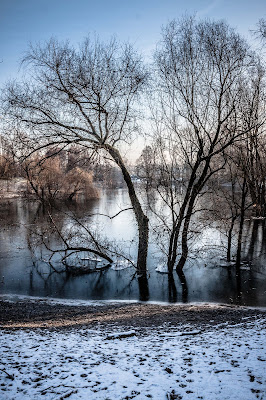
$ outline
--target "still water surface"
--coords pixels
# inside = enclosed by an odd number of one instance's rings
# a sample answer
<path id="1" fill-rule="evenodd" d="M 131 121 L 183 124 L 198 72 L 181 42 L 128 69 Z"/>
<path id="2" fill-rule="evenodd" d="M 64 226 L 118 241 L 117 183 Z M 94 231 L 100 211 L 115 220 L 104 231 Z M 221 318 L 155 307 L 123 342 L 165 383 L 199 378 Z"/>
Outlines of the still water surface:
<path id="1" fill-rule="evenodd" d="M 79 276 L 72 276 L 64 272 L 59 274 L 52 269 L 47 263 L 47 255 L 44 250 L 40 251 L 31 241 L 31 231 L 37 227 L 43 227 L 47 225 L 47 217 L 38 207 L 37 203 L 15 199 L 1 203 L 0 212 L 0 223 L 1 227 L 0 238 L 0 294 L 23 295 L 69 299 L 98 300 L 146 300 L 168 302 L 217 302 L 255 306 L 266 306 L 266 271 L 263 238 L 259 227 L 253 256 L 254 260 L 252 265 L 242 267 L 240 279 L 236 279 L 234 269 L 221 267 L 219 259 L 205 253 L 202 259 L 198 257 L 188 262 L 184 269 L 185 278 L 181 282 L 176 274 L 173 281 L 169 280 L 168 275 L 159 273 L 155 271 L 159 264 L 155 248 L 152 243 L 148 259 L 148 281 L 143 293 L 143 287 L 137 278 L 133 267 L 120 270 L 110 268 L 102 271 Z M 129 206 L 127 193 L 123 188 L 115 191 L 103 191 L 100 201 L 87 202 L 86 207 L 78 206 L 74 211 L 82 218 L 98 228 L 110 238 L 113 238 L 127 247 L 133 259 L 136 252 L 134 241 L 136 234 L 136 228 L 131 211 L 122 212 L 117 218 L 111 220 L 100 215 L 88 216 L 97 213 L 113 215 L 120 210 Z M 211 242 L 220 235 L 213 229 L 207 229 L 201 236 Z M 54 247 L 59 246 L 58 241 L 51 234 L 50 241 Z M 67 224 L 68 217 L 66 213 L 61 217 L 61 225 Z M 256 253 L 258 246 L 260 251 Z"/>

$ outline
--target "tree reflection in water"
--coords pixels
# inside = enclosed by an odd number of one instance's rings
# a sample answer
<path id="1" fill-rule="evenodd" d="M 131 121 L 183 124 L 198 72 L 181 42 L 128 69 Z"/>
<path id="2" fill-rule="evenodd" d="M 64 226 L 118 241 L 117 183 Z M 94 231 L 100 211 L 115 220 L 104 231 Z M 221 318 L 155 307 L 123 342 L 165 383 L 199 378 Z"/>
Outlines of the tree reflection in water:
<path id="1" fill-rule="evenodd" d="M 183 303 L 187 303 L 188 301 L 188 287 L 186 278 L 184 273 L 182 269 L 181 271 L 178 272 L 178 276 L 180 280 L 182 288 L 182 301 Z"/>
<path id="2" fill-rule="evenodd" d="M 45 211 L 35 203 L 29 203 L 16 200 L 7 204 L 0 224 L 2 228 L 1 246 L 0 273 L 4 278 L 1 284 L 1 293 L 24 294 L 34 296 L 46 296 L 67 298 L 123 300 L 158 301 L 180 302 L 199 301 L 211 301 L 247 305 L 265 305 L 265 294 L 266 286 L 265 273 L 266 229 L 264 220 L 255 220 L 245 221 L 243 248 L 243 261 L 236 277 L 236 269 L 234 265 L 227 266 L 219 264 L 219 259 L 214 256 L 207 258 L 210 254 L 205 251 L 206 259 L 191 258 L 190 264 L 184 269 L 183 274 L 177 275 L 175 271 L 172 275 L 159 275 L 155 270 L 156 266 L 152 255 L 149 261 L 149 274 L 140 277 L 136 273 L 136 269 L 131 265 L 123 266 L 119 269 L 113 267 L 108 270 L 95 272 L 76 276 L 62 264 L 60 254 L 53 256 L 53 262 L 49 262 L 50 253 L 44 245 L 42 239 L 52 248 L 57 250 L 61 248 L 62 242 L 49 222 L 49 217 Z M 108 222 L 107 218 L 103 217 L 105 225 L 103 232 L 111 238 L 120 236 L 120 243 L 124 250 L 131 252 L 130 258 L 134 259 L 134 246 L 128 238 L 128 215 L 124 217 L 120 214 L 117 221 Z M 103 206 L 86 210 L 79 208 L 77 212 L 83 223 L 93 224 L 98 228 L 97 223 L 98 219 L 91 215 L 102 212 L 106 213 L 105 204 L 110 208 L 110 215 L 116 214 L 118 201 L 114 194 L 111 204 L 107 195 L 102 202 Z M 62 212 L 55 210 L 52 214 L 58 228 L 63 231 L 69 223 L 69 210 Z M 76 239 L 80 238 L 78 229 Z"/>
<path id="3" fill-rule="evenodd" d="M 169 273 L 168 276 L 168 299 L 169 303 L 173 303 L 177 302 L 177 291 L 174 278 L 173 273 Z"/>
<path id="4" fill-rule="evenodd" d="M 139 300 L 142 301 L 148 301 L 150 296 L 149 295 L 149 288 L 147 274 L 148 273 L 144 273 L 140 276 L 138 276 L 139 297 Z"/>

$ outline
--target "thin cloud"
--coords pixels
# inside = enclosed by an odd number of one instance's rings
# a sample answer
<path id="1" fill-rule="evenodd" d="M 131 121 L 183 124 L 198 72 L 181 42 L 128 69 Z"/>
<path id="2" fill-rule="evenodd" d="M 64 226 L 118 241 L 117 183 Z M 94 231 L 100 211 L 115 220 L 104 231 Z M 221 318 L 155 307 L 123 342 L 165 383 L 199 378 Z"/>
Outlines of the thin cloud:
<path id="1" fill-rule="evenodd" d="M 216 7 L 221 5 L 223 1 L 224 0 L 215 0 L 211 2 L 210 3 L 207 7 L 206 7 L 201 10 L 200 9 L 197 13 L 196 12 L 197 16 L 202 17 L 207 15 L 216 8 Z"/>

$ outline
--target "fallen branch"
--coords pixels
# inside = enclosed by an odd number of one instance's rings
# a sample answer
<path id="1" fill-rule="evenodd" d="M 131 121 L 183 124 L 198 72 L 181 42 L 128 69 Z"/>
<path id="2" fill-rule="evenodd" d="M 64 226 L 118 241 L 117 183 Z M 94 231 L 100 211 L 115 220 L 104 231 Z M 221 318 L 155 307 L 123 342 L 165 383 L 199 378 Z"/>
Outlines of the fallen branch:
<path id="1" fill-rule="evenodd" d="M 131 337 L 136 335 L 136 332 L 134 331 L 129 331 L 127 332 L 123 332 L 110 335 L 106 337 L 107 340 L 118 339 L 126 338 L 127 337 Z"/>
<path id="2" fill-rule="evenodd" d="M 72 389 L 74 390 L 70 391 L 67 393 L 63 395 L 59 398 L 59 400 L 63 400 L 70 397 L 73 393 L 74 394 L 78 393 L 78 390 L 76 389 Z"/>
<path id="3" fill-rule="evenodd" d="M 181 336 L 185 336 L 190 335 L 188 336 L 192 335 L 191 336 L 197 335 L 202 333 L 202 330 L 198 330 L 196 331 L 192 331 L 182 332 L 178 335 Z"/>

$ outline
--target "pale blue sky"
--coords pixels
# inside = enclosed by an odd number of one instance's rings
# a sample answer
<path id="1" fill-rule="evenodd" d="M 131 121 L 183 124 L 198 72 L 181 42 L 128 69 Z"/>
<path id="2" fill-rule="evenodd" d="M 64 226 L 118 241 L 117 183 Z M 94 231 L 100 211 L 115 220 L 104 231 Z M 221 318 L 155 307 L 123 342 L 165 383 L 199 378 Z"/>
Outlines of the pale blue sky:
<path id="1" fill-rule="evenodd" d="M 96 32 L 100 37 L 105 39 L 114 34 L 121 40 L 128 40 L 132 42 L 146 55 L 150 54 L 160 36 L 161 26 L 165 24 L 170 20 L 186 14 L 196 14 L 200 17 L 207 17 L 217 19 L 225 19 L 241 33 L 248 36 L 250 29 L 254 29 L 260 17 L 266 17 L 266 0 L 137 0 L 133 1 L 121 0 L 29 0 L 0 0 L 0 61 L 0 84 L 9 79 L 17 76 L 20 60 L 29 42 L 48 40 L 52 36 L 64 39 L 68 38 L 75 43 L 80 41 L 90 32 Z"/>

